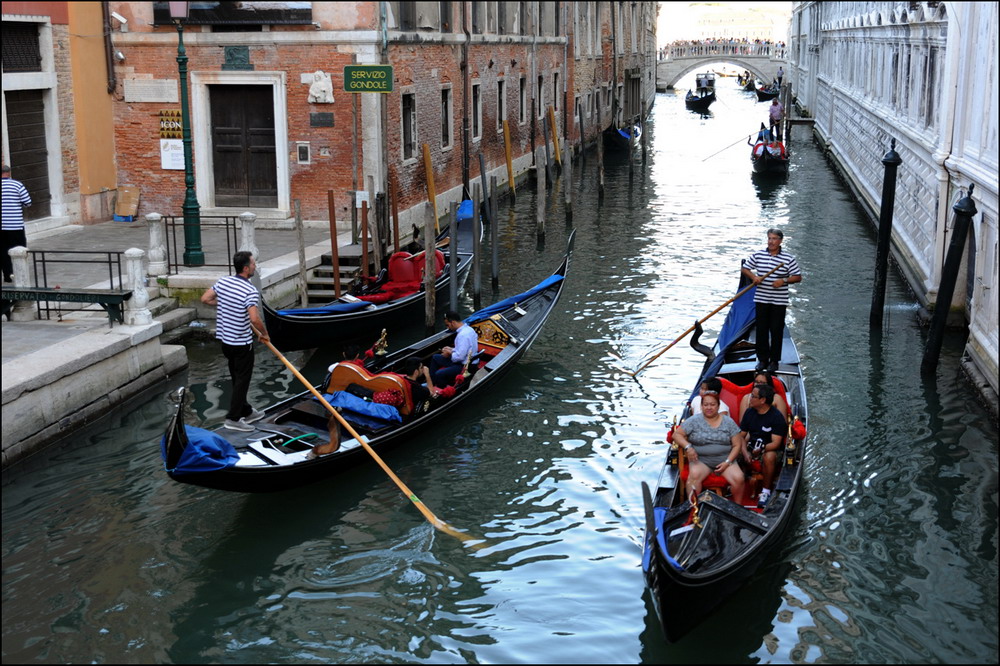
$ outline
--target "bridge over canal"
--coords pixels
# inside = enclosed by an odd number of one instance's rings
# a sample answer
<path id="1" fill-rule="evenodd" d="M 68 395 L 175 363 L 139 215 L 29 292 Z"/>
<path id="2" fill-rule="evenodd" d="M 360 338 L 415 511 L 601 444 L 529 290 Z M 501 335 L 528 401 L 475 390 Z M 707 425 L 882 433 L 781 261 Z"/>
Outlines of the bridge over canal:
<path id="1" fill-rule="evenodd" d="M 786 64 L 785 47 L 768 43 L 763 44 L 734 42 L 730 43 L 692 44 L 671 46 L 666 51 L 666 57 L 657 62 L 656 91 L 662 91 L 672 88 L 687 73 L 705 71 L 712 65 L 718 63 L 730 63 L 736 65 L 739 71 L 746 70 L 764 82 L 769 82 L 776 77 L 778 68 Z"/>

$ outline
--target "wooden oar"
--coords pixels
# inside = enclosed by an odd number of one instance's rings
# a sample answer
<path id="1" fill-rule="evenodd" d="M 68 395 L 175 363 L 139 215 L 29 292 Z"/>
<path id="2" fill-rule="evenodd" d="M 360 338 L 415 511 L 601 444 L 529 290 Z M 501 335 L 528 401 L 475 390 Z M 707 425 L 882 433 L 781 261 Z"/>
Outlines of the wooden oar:
<path id="1" fill-rule="evenodd" d="M 409 489 L 342 416 L 285 357 L 281 352 L 272 345 L 270 340 L 260 339 L 331 413 L 347 431 L 352 436 L 356 439 L 375 461 L 396 484 L 403 493 L 435 528 L 478 548 L 485 545 L 484 541 L 468 534 L 462 533 L 441 520 Z"/>
<path id="2" fill-rule="evenodd" d="M 439 249 L 443 247 L 448 246 L 450 242 L 450 238 L 446 238 L 437 242 L 434 249 Z M 416 259 L 422 256 L 426 253 L 426 250 L 422 250 L 417 253 L 405 258 L 406 260 L 411 261 Z"/>
<path id="3" fill-rule="evenodd" d="M 722 309 L 745 293 L 755 285 L 751 284 L 723 303 L 710 313 L 689 328 L 642 366 L 630 375 L 634 378 L 639 372 L 647 367 L 660 356 L 681 340 L 688 334 L 694 330 L 700 324 L 702 324 L 717 313 Z M 780 263 L 761 277 L 761 281 L 769 276 L 784 265 L 784 263 Z"/>
<path id="4" fill-rule="evenodd" d="M 730 148 L 738 143 L 743 140 L 742 136 L 741 138 L 737 140 L 737 141 L 705 158 L 701 161 L 706 161 L 712 157 L 721 153 Z M 751 134 L 747 136 L 748 140 L 753 135 Z"/>

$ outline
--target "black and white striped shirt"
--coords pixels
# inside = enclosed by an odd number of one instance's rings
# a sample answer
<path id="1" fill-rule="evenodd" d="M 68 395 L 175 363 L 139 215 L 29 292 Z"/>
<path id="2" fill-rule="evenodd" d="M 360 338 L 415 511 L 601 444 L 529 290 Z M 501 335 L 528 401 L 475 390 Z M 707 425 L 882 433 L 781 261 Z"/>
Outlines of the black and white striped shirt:
<path id="1" fill-rule="evenodd" d="M 31 205 L 32 201 L 26 187 L 19 181 L 9 178 L 2 178 L 2 231 L 14 231 L 24 229 L 23 208 Z"/>
<path id="2" fill-rule="evenodd" d="M 236 346 L 252 344 L 253 337 L 248 310 L 251 306 L 258 306 L 259 300 L 258 292 L 248 279 L 238 276 L 227 276 L 218 280 L 213 287 L 217 297 L 218 306 L 216 328 L 216 338 L 226 344 Z"/>
<path id="3" fill-rule="evenodd" d="M 752 254 L 744 266 L 756 275 L 763 276 L 780 264 L 785 264 L 772 273 L 760 284 L 756 287 L 754 302 L 778 305 L 787 305 L 789 301 L 788 292 L 788 277 L 802 274 L 795 257 L 784 250 L 780 250 L 777 255 L 771 255 L 766 248 Z M 773 282 L 781 278 L 784 282 L 782 286 L 778 288 L 772 287 Z"/>

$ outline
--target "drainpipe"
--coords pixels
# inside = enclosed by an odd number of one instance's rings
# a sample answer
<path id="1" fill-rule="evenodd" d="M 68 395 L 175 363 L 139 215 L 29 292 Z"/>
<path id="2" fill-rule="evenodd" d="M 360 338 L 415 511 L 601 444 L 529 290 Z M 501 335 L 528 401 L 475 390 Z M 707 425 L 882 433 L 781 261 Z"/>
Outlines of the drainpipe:
<path id="1" fill-rule="evenodd" d="M 469 77 L 469 47 L 471 36 L 468 24 L 468 2 L 462 1 L 462 22 L 465 39 L 462 49 L 462 60 L 461 64 L 463 85 L 463 162 L 462 166 L 463 198 L 471 198 L 471 191 L 469 185 L 469 147 L 470 143 L 469 110 L 469 92 L 470 88 Z"/>
<path id="2" fill-rule="evenodd" d="M 105 51 L 105 55 L 107 75 L 107 91 L 109 94 L 114 92 L 117 84 L 113 54 L 113 45 L 111 36 L 112 35 L 108 2 L 101 2 L 104 31 Z"/>

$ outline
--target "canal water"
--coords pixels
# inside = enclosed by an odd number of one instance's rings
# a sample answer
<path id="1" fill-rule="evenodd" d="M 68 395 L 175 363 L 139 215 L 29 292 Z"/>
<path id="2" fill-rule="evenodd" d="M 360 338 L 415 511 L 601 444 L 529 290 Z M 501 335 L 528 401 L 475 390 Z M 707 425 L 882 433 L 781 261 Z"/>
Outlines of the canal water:
<path id="1" fill-rule="evenodd" d="M 708 117 L 685 111 L 682 89 L 658 95 L 650 121 L 648 159 L 607 156 L 605 197 L 598 200 L 594 152 L 550 193 L 544 239 L 535 234 L 535 191 L 523 186 L 514 204 L 500 207 L 500 296 L 514 294 L 548 274 L 559 261 L 572 228 L 577 232 L 570 274 L 560 306 L 519 366 L 473 408 L 385 455 L 386 461 L 439 518 L 487 541 L 478 551 L 432 528 L 374 464 L 281 495 L 245 496 L 175 484 L 164 473 L 157 446 L 169 412 L 168 389 L 15 469 L 3 487 L 3 662 L 188 663 L 342 662 L 425 663 L 816 663 L 997 662 L 997 431 L 960 371 L 961 337 L 949 335 L 935 383 L 923 383 L 917 368 L 926 332 L 918 326 L 916 302 L 897 274 L 890 275 L 885 329 L 874 337 L 867 329 L 875 250 L 874 232 L 805 130 L 796 126 L 787 182 L 754 182 L 745 138 L 766 118 L 766 108 L 725 77 Z M 633 379 L 627 374 L 734 293 L 740 259 L 763 245 L 767 227 L 778 226 L 804 270 L 787 319 L 800 350 L 809 393 L 811 453 L 801 508 L 781 552 L 686 640 L 665 644 L 640 572 L 644 518 L 639 483 L 655 481 L 665 455 L 665 424 L 680 412 L 704 360 L 684 341 Z M 194 419 L 209 425 L 221 421 L 228 392 L 225 367 L 213 343 L 189 343 Z M 282 365 L 262 348 L 250 400 L 261 406 L 302 390 Z M 291 355 L 318 382 L 338 350 Z M 389 335 L 399 346 L 422 335 L 420 322 Z M 565 222 L 563 189 L 573 187 L 574 218 Z M 488 246 L 481 298 L 492 302 Z M 714 339 L 725 312 L 707 321 L 704 341 Z M 470 280 L 459 304 L 466 313 L 474 306 Z"/>

